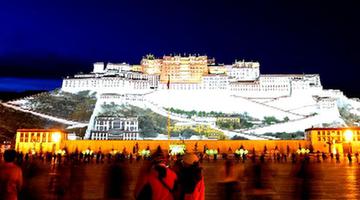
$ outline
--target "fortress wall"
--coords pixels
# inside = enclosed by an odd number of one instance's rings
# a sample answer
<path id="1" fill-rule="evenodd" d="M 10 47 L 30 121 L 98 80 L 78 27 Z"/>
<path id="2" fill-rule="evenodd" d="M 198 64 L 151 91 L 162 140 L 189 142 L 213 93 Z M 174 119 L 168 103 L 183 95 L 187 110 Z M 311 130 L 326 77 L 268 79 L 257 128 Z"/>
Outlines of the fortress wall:
<path id="1" fill-rule="evenodd" d="M 233 151 L 243 145 L 245 149 L 252 150 L 254 147 L 257 152 L 263 152 L 265 144 L 269 152 L 277 146 L 280 151 L 286 152 L 287 145 L 289 145 L 291 151 L 295 151 L 299 148 L 299 144 L 302 147 L 309 147 L 310 143 L 304 140 L 261 140 L 257 141 L 251 140 L 186 140 L 184 142 L 186 146 L 187 151 L 193 152 L 197 142 L 198 151 L 203 151 L 205 144 L 210 149 L 215 149 L 219 148 L 220 152 L 228 152 L 229 146 Z M 63 148 L 67 147 L 70 152 L 75 151 L 77 147 L 80 152 L 89 148 L 96 152 L 100 147 L 102 152 L 107 153 L 113 149 L 118 151 L 122 151 L 124 147 L 130 153 L 137 142 L 140 150 L 145 149 L 149 146 L 150 150 L 154 150 L 160 145 L 163 150 L 169 150 L 169 144 L 182 144 L 183 141 L 175 140 L 168 141 L 166 140 L 161 141 L 149 140 L 133 140 L 129 141 L 111 140 L 80 140 L 76 141 L 64 141 Z"/>

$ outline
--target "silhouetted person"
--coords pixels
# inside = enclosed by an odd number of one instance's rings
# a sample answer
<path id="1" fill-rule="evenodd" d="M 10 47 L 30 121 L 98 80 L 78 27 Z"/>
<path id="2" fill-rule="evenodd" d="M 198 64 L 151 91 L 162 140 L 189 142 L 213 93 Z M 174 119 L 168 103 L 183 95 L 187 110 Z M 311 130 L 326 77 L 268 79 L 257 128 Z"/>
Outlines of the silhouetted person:
<path id="1" fill-rule="evenodd" d="M 99 164 L 102 160 L 102 153 L 100 148 L 96 155 L 96 163 Z"/>
<path id="2" fill-rule="evenodd" d="M 293 195 L 294 195 L 292 199 L 299 199 L 304 200 L 311 199 L 312 192 L 311 187 L 312 189 L 311 183 L 312 185 L 312 179 L 314 179 L 314 169 L 312 168 L 312 164 L 306 161 L 307 160 L 302 160 L 300 164 L 299 163 L 297 168 L 296 166 L 297 172 L 295 169 L 295 177 L 293 176 L 291 177 L 295 178 L 296 184 L 293 186 L 295 187 Z"/>
<path id="3" fill-rule="evenodd" d="M 348 160 L 351 165 L 352 162 L 352 157 L 351 153 L 348 153 L 347 156 Z"/>
<path id="4" fill-rule="evenodd" d="M 337 152 L 335 156 L 336 158 L 336 162 L 339 163 L 340 163 L 340 154 L 338 153 Z"/>
<path id="5" fill-rule="evenodd" d="M 42 195 L 41 191 L 47 185 L 41 184 L 44 182 L 39 181 L 39 177 L 41 177 L 45 171 L 42 167 L 43 166 L 43 162 L 41 160 L 37 161 L 38 160 L 33 160 L 32 162 L 26 163 L 23 169 L 23 188 L 20 194 L 20 199 L 29 200 L 35 200 L 42 199 L 41 195 Z"/>
<path id="6" fill-rule="evenodd" d="M 202 169 L 199 165 L 199 158 L 194 154 L 186 153 L 182 158 L 182 165 L 180 166 L 180 170 L 178 176 L 179 183 L 178 198 L 182 200 L 204 200 L 205 196 L 205 186 L 204 179 L 202 173 Z"/>
<path id="7" fill-rule="evenodd" d="M 291 159 L 293 164 L 297 163 L 296 162 L 296 154 L 293 152 L 291 155 Z"/>
<path id="8" fill-rule="evenodd" d="M 263 153 L 261 154 L 259 159 L 261 163 L 265 163 L 265 154 Z"/>
<path id="9" fill-rule="evenodd" d="M 223 178 L 220 180 L 219 185 L 219 199 L 226 200 L 231 200 L 240 199 L 240 189 L 239 182 L 236 175 L 233 161 L 231 160 L 226 160 L 224 168 L 224 174 L 221 174 Z"/>
<path id="10" fill-rule="evenodd" d="M 84 181 L 86 178 L 85 170 L 84 168 L 84 164 L 80 162 L 74 162 L 76 163 L 71 163 L 71 165 L 69 167 L 70 169 L 68 190 L 65 196 L 65 200 L 66 199 L 78 200 L 83 199 L 83 193 Z"/>
<path id="11" fill-rule="evenodd" d="M 248 199 L 268 199 L 271 195 L 273 192 L 271 184 L 271 172 L 267 165 L 263 163 L 259 162 L 257 162 L 250 165 L 246 168 L 247 183 L 246 187 L 248 188 L 246 190 Z"/>
<path id="12" fill-rule="evenodd" d="M 106 173 L 105 194 L 105 199 L 128 199 L 130 198 L 129 193 L 129 182 L 130 178 L 128 173 L 130 170 L 127 163 L 123 161 L 124 162 L 117 162 L 110 165 L 106 170 L 105 175 Z"/>
<path id="13" fill-rule="evenodd" d="M 323 152 L 322 153 L 322 159 L 324 162 L 327 158 L 326 154 Z"/>
<path id="14" fill-rule="evenodd" d="M 172 200 L 174 199 L 173 195 L 173 191 L 175 191 L 177 186 L 177 177 L 176 173 L 167 167 L 165 157 L 160 147 L 159 146 L 157 150 L 152 157 L 152 161 L 149 165 L 145 165 L 141 172 L 140 171 L 139 176 L 135 190 L 135 195 L 136 199 L 143 200 L 147 199 L 158 200 Z"/>
<path id="15" fill-rule="evenodd" d="M 17 166 L 14 162 L 16 157 L 16 151 L 14 150 L 6 150 L 4 153 L 4 160 L 5 162 L 0 165 L 0 199 L 9 200 L 17 200 L 18 198 L 18 194 L 20 191 L 23 183 L 23 179 L 22 172 L 21 168 Z"/>
<path id="16" fill-rule="evenodd" d="M 53 174 L 50 178 L 49 184 L 48 187 L 49 191 L 54 194 L 57 198 L 58 199 L 65 199 L 65 195 L 69 194 L 68 189 L 69 191 L 70 183 L 70 169 L 68 166 L 64 165 L 58 165 L 57 168 L 54 169 Z"/>

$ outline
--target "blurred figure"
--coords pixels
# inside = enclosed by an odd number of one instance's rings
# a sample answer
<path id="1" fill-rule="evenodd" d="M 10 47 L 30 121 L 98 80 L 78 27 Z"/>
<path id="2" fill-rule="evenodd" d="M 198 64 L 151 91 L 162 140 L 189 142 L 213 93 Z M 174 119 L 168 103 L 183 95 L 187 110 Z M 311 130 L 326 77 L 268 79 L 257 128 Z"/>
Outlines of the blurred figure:
<path id="1" fill-rule="evenodd" d="M 50 173 L 50 178 L 48 188 L 49 192 L 53 195 L 55 195 L 56 199 L 66 199 L 66 195 L 70 195 L 69 193 L 70 183 L 70 169 L 68 166 L 64 165 L 58 165 L 57 167 L 52 169 L 52 173 Z"/>
<path id="2" fill-rule="evenodd" d="M 351 153 L 348 153 L 347 156 L 348 160 L 351 165 L 352 162 L 352 157 Z"/>
<path id="3" fill-rule="evenodd" d="M 320 151 L 317 151 L 316 154 L 317 162 L 320 163 L 321 162 L 320 157 Z"/>
<path id="4" fill-rule="evenodd" d="M 41 160 L 34 160 L 26 164 L 23 168 L 23 181 L 24 179 L 23 186 L 22 191 L 21 191 L 19 199 L 31 200 L 42 199 L 44 198 L 40 195 L 44 195 L 44 188 L 46 188 L 46 184 L 42 184 L 41 180 L 40 182 L 38 178 L 44 174 L 42 173 L 46 171 L 43 167 L 42 168 L 43 164 Z"/>
<path id="5" fill-rule="evenodd" d="M 296 155 L 294 152 L 292 153 L 291 154 L 291 159 L 293 164 L 295 164 L 297 160 Z"/>
<path id="6" fill-rule="evenodd" d="M 84 181 L 87 177 L 86 176 L 85 170 L 85 166 L 83 163 L 77 162 L 73 162 L 75 163 L 70 163 L 69 170 L 68 184 L 67 191 L 64 197 L 66 199 L 76 200 L 80 200 L 83 199 L 83 195 Z"/>
<path id="7" fill-rule="evenodd" d="M 4 160 L 5 162 L 1 164 L 0 169 L 0 199 L 9 200 L 17 200 L 18 198 L 18 193 L 20 192 L 23 182 L 22 172 L 21 168 L 16 165 L 15 165 L 14 161 L 16 156 L 16 151 L 14 150 L 6 150 L 4 153 Z"/>
<path id="8" fill-rule="evenodd" d="M 340 163 L 340 154 L 337 152 L 335 156 L 336 158 L 336 163 Z"/>
<path id="9" fill-rule="evenodd" d="M 23 153 L 21 152 L 17 154 L 17 156 L 16 161 L 19 166 L 21 166 L 23 162 Z"/>
<path id="10" fill-rule="evenodd" d="M 322 154 L 322 160 L 325 161 L 326 161 L 327 157 L 325 153 L 323 151 Z"/>
<path id="11" fill-rule="evenodd" d="M 240 199 L 241 198 L 239 181 L 235 172 L 234 162 L 231 160 L 226 160 L 224 168 L 224 173 L 222 174 L 223 178 L 219 183 L 219 199 L 230 200 Z"/>
<path id="12" fill-rule="evenodd" d="M 247 199 L 271 199 L 271 198 L 274 193 L 274 191 L 272 185 L 272 180 L 271 180 L 273 175 L 272 172 L 267 164 L 261 162 L 257 162 L 253 164 L 249 164 L 245 170 L 245 174 L 247 177 L 247 183 L 246 187 L 247 195 L 246 193 Z"/>
<path id="13" fill-rule="evenodd" d="M 299 199 L 304 200 L 311 199 L 312 191 L 312 187 L 311 182 L 312 184 L 312 179 L 314 179 L 314 174 L 315 176 L 313 165 L 304 159 L 305 160 L 302 160 L 300 164 L 293 168 L 295 169 L 292 174 L 292 177 L 295 177 L 295 182 L 293 195 L 294 195 L 292 199 Z"/>
<path id="14" fill-rule="evenodd" d="M 266 154 L 262 153 L 259 159 L 261 163 L 265 163 L 265 155 Z"/>
<path id="15" fill-rule="evenodd" d="M 202 169 L 199 165 L 199 158 L 194 154 L 193 154 L 188 153 L 183 156 L 182 161 L 182 165 L 180 168 L 178 176 L 179 178 L 179 189 L 177 193 L 178 198 L 181 200 L 204 200 L 205 198 L 205 189 L 204 178 L 202 174 Z"/>
<path id="16" fill-rule="evenodd" d="M 98 152 L 96 154 L 96 162 L 97 164 L 102 163 L 103 158 L 101 150 L 101 148 L 99 148 Z"/>
<path id="17" fill-rule="evenodd" d="M 121 161 L 122 162 L 117 162 L 112 164 L 107 168 L 105 168 L 106 179 L 105 184 L 105 199 L 128 199 L 130 198 L 129 193 L 129 185 L 130 179 L 129 174 L 128 176 L 130 170 L 127 162 Z"/>
<path id="18" fill-rule="evenodd" d="M 177 175 L 171 170 L 166 166 L 166 162 L 164 154 L 159 146 L 157 150 L 152 157 L 152 162 L 148 164 L 145 160 L 145 165 L 139 175 L 138 181 L 135 190 L 135 195 L 136 199 L 143 200 L 147 199 L 158 200 L 174 200 L 174 192 L 177 187 Z"/>

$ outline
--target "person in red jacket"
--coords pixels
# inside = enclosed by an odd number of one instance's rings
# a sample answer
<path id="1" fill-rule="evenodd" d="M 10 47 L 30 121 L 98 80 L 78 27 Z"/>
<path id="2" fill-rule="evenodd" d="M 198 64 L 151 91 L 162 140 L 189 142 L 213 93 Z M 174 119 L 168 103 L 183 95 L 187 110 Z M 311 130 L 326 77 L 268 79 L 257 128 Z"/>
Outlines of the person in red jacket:
<path id="1" fill-rule="evenodd" d="M 177 176 L 175 172 L 174 172 L 166 166 L 166 162 L 165 157 L 161 149 L 159 147 L 157 151 L 152 157 L 153 162 L 148 169 L 145 169 L 145 173 L 141 174 L 138 180 L 137 188 L 135 190 L 135 198 L 139 200 L 145 200 L 149 199 L 154 200 L 174 200 L 173 194 L 177 187 Z"/>
<path id="2" fill-rule="evenodd" d="M 9 200 L 17 200 L 18 198 L 18 193 L 19 193 L 23 183 L 23 179 L 22 172 L 21 168 L 17 166 L 14 162 L 16 155 L 16 151 L 14 150 L 6 150 L 4 153 L 4 160 L 5 162 L 0 165 L 0 199 Z"/>
<path id="3" fill-rule="evenodd" d="M 179 190 L 178 198 L 181 200 L 204 200 L 205 198 L 205 189 L 204 178 L 202 173 L 202 169 L 199 165 L 199 158 L 194 154 L 186 153 L 182 158 L 182 165 L 181 165 L 178 173 L 179 183 L 179 187 L 178 192 Z"/>

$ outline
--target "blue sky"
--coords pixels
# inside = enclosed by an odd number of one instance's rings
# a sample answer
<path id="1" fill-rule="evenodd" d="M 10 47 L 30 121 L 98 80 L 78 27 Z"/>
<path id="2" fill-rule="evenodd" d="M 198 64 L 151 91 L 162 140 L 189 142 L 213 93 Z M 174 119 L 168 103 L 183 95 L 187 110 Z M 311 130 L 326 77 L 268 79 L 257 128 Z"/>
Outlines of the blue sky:
<path id="1" fill-rule="evenodd" d="M 360 87 L 357 86 L 360 63 L 360 1 L 354 1 L 291 1 L 263 1 L 257 0 L 247 1 L 183 0 L 165 1 L 101 0 L 87 1 L 82 0 L 76 1 L 72 0 L 52 1 L 36 0 L 30 1 L 12 0 L 10 1 L 0 1 L 0 77 L 13 77 L 58 79 L 81 71 L 86 72 L 91 70 L 93 62 L 101 61 L 108 62 L 128 62 L 132 64 L 138 64 L 143 56 L 150 53 L 160 56 L 172 53 L 199 53 L 214 57 L 220 63 L 231 63 L 236 59 L 260 61 L 262 73 L 319 73 L 324 87 L 344 90 L 350 96 L 360 96 Z M 7 88 L 22 88 L 16 80 L 13 85 Z M 46 84 L 36 86 L 44 89 L 48 88 Z"/>
<path id="2" fill-rule="evenodd" d="M 61 87 L 61 80 L 57 79 L 45 79 L 25 78 L 4 77 L 0 77 L 0 91 L 10 91 L 21 92 L 31 90 L 52 90 L 56 88 Z"/>

